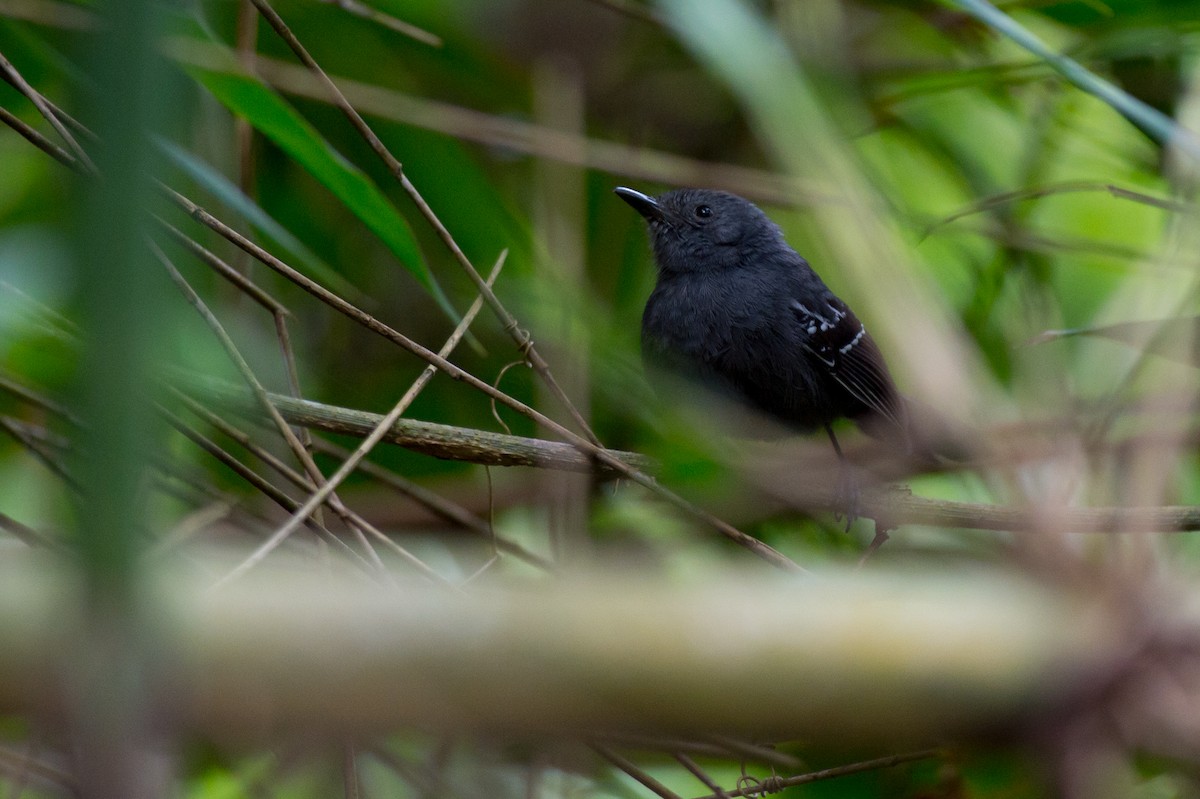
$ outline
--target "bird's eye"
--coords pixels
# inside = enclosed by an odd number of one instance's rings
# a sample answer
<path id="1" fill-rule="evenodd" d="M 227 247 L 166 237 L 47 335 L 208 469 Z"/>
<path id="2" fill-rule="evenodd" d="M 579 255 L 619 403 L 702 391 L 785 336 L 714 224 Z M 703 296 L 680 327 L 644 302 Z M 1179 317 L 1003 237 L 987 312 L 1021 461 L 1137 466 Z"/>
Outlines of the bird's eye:
<path id="1" fill-rule="evenodd" d="M 703 218 L 707 218 L 712 216 L 713 212 L 711 208 L 707 205 L 700 205 L 696 207 L 694 212 L 696 217 Z"/>

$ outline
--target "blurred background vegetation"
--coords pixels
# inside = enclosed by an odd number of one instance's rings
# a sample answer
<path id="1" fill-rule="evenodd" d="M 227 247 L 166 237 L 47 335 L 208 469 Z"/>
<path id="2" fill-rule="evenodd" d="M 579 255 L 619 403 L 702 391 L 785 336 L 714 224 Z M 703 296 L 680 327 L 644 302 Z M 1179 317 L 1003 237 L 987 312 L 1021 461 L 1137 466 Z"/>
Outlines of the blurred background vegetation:
<path id="1" fill-rule="evenodd" d="M 268 464 L 269 454 L 303 472 L 277 428 L 221 399 L 210 381 L 246 387 L 245 375 L 178 285 L 191 286 L 266 390 L 383 415 L 427 365 L 252 257 L 146 178 L 151 176 L 352 305 L 435 352 L 479 293 L 444 234 L 481 275 L 503 262 L 494 290 L 604 446 L 649 455 L 659 484 L 806 567 L 856 565 L 884 517 L 901 523 L 863 569 L 910 565 L 1028 571 L 1054 581 L 1120 582 L 1187 568 L 1196 547 L 1189 535 L 1069 539 L 1068 506 L 1146 508 L 1129 528 L 1194 530 L 1200 471 L 1195 453 L 1196 145 L 1196 51 L 1200 4 L 1189 0 L 1007 1 L 997 15 L 985 2 L 517 0 L 210 0 L 132 4 L 152 19 L 146 80 L 97 68 L 123 41 L 103 23 L 120 3 L 0 0 L 0 110 L 0 508 L 0 557 L 65 547 L 131 576 L 147 551 L 215 583 L 231 574 L 309 494 Z M 642 220 L 611 193 L 618 184 L 653 193 L 684 184 L 728 189 L 758 202 L 879 339 L 905 391 L 934 412 L 968 457 L 952 470 L 906 476 L 915 497 L 948 502 L 919 525 L 875 508 L 848 529 L 823 506 L 796 497 L 833 466 L 825 439 L 793 442 L 766 477 L 745 464 L 760 459 L 645 386 L 638 353 L 638 322 L 654 276 Z M 679 503 L 631 481 L 445 459 L 382 443 L 337 495 L 392 543 L 382 544 L 323 509 L 324 538 L 301 529 L 265 559 L 329 558 L 336 568 L 381 568 L 401 583 L 427 571 L 451 583 L 553 580 L 557 569 L 610 564 L 670 582 L 761 564 Z M 552 747 L 531 754 L 414 734 L 334 755 L 291 743 L 263 753 L 191 741 L 176 763 L 179 792 L 190 796 L 277 795 L 650 795 L 622 758 L 561 761 Z M 793 796 L 1036 796 L 1048 790 L 1047 762 L 1027 751 L 985 746 L 795 789 Z M 575 431 L 582 429 L 526 361 L 505 318 L 485 305 L 451 362 Z M 564 437 L 460 381 L 437 374 L 403 416 L 469 430 L 560 440 Z M 1 730 L 0 779 L 15 797 L 85 791 L 53 753 L 60 740 L 15 716 Z M 1192 744 L 1131 757 L 1123 786 L 1142 796 L 1197 796 Z M 271 8 L 403 167 L 404 185 L 267 20 Z M 87 229 L 128 196 L 90 174 L 83 152 L 94 154 L 101 174 L 132 175 L 131 211 L 110 229 L 141 253 L 128 270 L 111 270 L 106 230 Z M 683 764 L 641 749 L 636 759 L 679 796 L 710 792 Z M 740 775 L 737 748 L 713 748 L 705 772 L 730 791 Z M 1032 512 L 1016 532 L 971 516 L 967 502 Z M 95 410 L 125 398 L 139 412 L 106 440 Z M 128 519 L 128 554 L 86 541 L 107 533 L 96 517 Z M 258 298 L 196 255 L 198 244 L 262 290 Z M 215 447 L 278 487 L 276 499 L 213 455 Z M 64 139 L 30 97 L 34 92 L 63 110 Z M 345 456 L 318 444 L 313 454 L 327 477 Z M 94 457 L 72 461 L 81 416 Z M 812 768 L 855 760 L 798 749 Z M 132 464 L 129 485 L 104 483 L 115 464 Z M 352 450 L 363 436 L 313 435 Z M 870 449 L 846 427 L 851 449 Z"/>

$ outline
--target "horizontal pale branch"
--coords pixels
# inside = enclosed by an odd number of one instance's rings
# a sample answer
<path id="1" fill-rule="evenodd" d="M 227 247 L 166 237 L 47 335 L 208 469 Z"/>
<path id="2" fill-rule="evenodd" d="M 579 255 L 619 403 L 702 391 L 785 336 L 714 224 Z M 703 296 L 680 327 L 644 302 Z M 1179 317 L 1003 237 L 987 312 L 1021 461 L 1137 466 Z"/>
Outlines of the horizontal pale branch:
<path id="1" fill-rule="evenodd" d="M 640 579 L 574 575 L 571 580 L 512 589 L 447 590 L 386 587 L 316 571 L 274 573 L 264 568 L 218 590 L 171 576 L 147 594 L 155 609 L 155 675 L 165 716 L 220 736 L 252 737 L 286 731 L 358 735 L 402 728 L 516 733 L 609 732 L 684 734 L 722 732 L 766 740 L 797 739 L 827 746 L 928 741 L 1002 728 L 1069 702 L 1071 693 L 1128 656 L 1120 618 L 1095 597 L 1075 596 L 1024 580 L 997 575 L 829 574 L 790 580 L 763 571 L 717 578 L 684 587 L 663 585 L 661 575 Z M 32 564 L 8 562 L 0 573 L 0 711 L 20 705 L 54 706 L 62 701 L 61 670 L 54 667 L 74 645 L 79 610 L 69 605 L 73 593 Z"/>
<path id="2" fill-rule="evenodd" d="M 444 459 L 496 466 L 528 466 L 570 471 L 612 473 L 607 467 L 592 460 L 570 444 L 402 418 L 394 424 L 391 431 L 383 440 L 416 452 Z M 268 396 L 285 420 L 292 424 L 329 432 L 361 437 L 370 434 L 384 417 L 380 414 L 334 406 L 272 393 Z M 230 385 L 207 381 L 195 384 L 206 395 L 244 415 L 261 415 L 261 409 L 249 392 Z M 612 455 L 639 470 L 653 469 L 653 460 L 638 453 L 611 450 Z"/>

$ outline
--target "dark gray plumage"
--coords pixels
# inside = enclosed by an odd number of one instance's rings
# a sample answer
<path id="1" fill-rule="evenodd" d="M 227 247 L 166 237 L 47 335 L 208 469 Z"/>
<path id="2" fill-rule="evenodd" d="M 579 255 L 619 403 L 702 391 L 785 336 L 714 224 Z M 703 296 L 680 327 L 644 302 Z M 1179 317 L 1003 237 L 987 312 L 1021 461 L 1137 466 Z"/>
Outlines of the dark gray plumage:
<path id="1" fill-rule="evenodd" d="M 781 230 L 754 204 L 730 193 L 692 189 L 674 190 L 655 198 L 621 186 L 614 191 L 646 219 L 658 272 L 657 284 L 646 305 L 642 323 L 643 358 L 651 370 L 663 368 L 731 395 L 793 428 L 804 431 L 826 428 L 837 418 L 849 417 L 874 436 L 907 443 L 904 405 L 878 347 L 849 307 L 832 293 L 804 259 L 785 242 Z"/>

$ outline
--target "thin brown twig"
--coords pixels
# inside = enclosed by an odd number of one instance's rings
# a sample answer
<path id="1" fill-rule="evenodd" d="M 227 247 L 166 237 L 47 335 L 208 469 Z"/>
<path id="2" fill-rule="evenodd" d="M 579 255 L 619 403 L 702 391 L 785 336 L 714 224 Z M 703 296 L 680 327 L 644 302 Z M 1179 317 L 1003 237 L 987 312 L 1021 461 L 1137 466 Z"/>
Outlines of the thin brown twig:
<path id="1" fill-rule="evenodd" d="M 659 796 L 663 799 L 682 799 L 676 794 L 659 781 L 652 777 L 627 758 L 609 747 L 594 741 L 589 744 L 591 748 L 607 761 Z"/>
<path id="2" fill-rule="evenodd" d="M 75 158 L 88 173 L 96 174 L 96 167 L 75 138 L 62 122 L 56 112 L 36 90 L 31 86 L 1 52 L 0 55 L 0 74 L 12 85 L 32 102 L 37 109 L 61 137 L 73 154 Z"/>
<path id="3" fill-rule="evenodd" d="M 1131 200 L 1138 203 L 1166 210 L 1181 212 L 1193 211 L 1195 206 L 1189 203 L 1160 198 L 1107 183 L 1096 181 L 1066 181 L 1049 185 L 1022 188 L 985 197 L 931 223 L 925 230 L 926 236 L 938 228 L 962 218 L 1011 203 L 1068 193 L 1090 193 L 1105 192 L 1115 198 Z"/>
<path id="4" fill-rule="evenodd" d="M 289 513 L 294 512 L 301 504 L 225 450 L 213 441 L 188 425 L 176 415 L 160 406 L 159 411 L 173 428 L 199 448 L 230 469 L 255 489 Z M 307 519 L 305 525 L 323 539 L 339 547 L 368 574 L 378 574 L 378 569 L 351 548 L 324 525 L 312 519 Z"/>
<path id="5" fill-rule="evenodd" d="M 550 561 L 515 542 L 495 534 L 492 525 L 468 509 L 435 492 L 364 459 L 358 466 L 358 470 L 410 498 L 441 518 L 482 538 L 494 541 L 499 549 L 547 571 L 554 571 L 554 566 Z M 343 459 L 350 455 L 350 450 L 327 441 L 318 439 L 313 442 L 317 449 Z"/>
<path id="6" fill-rule="evenodd" d="M 255 283 L 247 276 L 168 222 L 157 215 L 153 216 L 175 241 L 270 313 L 287 315 L 290 313 L 284 305 Z"/>
<path id="7" fill-rule="evenodd" d="M 439 47 L 443 46 L 443 40 L 438 36 L 417 26 L 368 6 L 355 0 L 320 0 L 336 6 L 346 12 L 374 22 L 415 40 L 433 47 Z"/>
<path id="8" fill-rule="evenodd" d="M 235 269 L 161 218 L 156 217 L 174 239 L 274 315 L 276 327 L 288 370 L 289 383 L 295 395 L 299 396 L 298 380 L 294 356 L 291 351 L 285 318 L 288 312 L 284 306 Z M 70 168 L 80 169 L 77 160 L 0 107 L 0 118 L 19 132 L 41 149 L 55 157 Z M 299 442 L 301 451 L 312 446 L 308 431 L 301 432 L 305 440 Z M 49 104 L 56 115 L 63 113 Z M 66 116 L 75 126 L 79 125 Z"/>
<path id="9" fill-rule="evenodd" d="M 36 147 L 57 160 L 64 165 L 76 171 L 84 172 L 75 157 L 4 108 L 0 106 L 0 120 L 18 133 Z"/>
<path id="10" fill-rule="evenodd" d="M 939 749 L 929 749 L 873 759 L 794 776 L 774 779 L 772 785 L 774 790 L 782 790 L 786 788 L 867 771 L 889 768 L 900 764 L 939 757 L 943 751 Z M 762 792 L 762 787 L 758 784 L 745 789 L 725 791 L 723 796 L 732 798 L 755 795 Z M 723 799 L 720 795 L 713 793 L 696 799 Z"/>
<path id="11" fill-rule="evenodd" d="M 405 173 L 401 164 L 347 100 L 335 83 L 308 52 L 267 0 L 251 0 L 271 26 L 307 68 L 313 72 L 331 95 L 336 105 L 373 150 L 385 164 L 460 265 L 500 321 L 504 330 L 513 338 L 519 350 L 556 398 L 568 412 L 585 437 L 595 446 L 601 445 L 587 422 L 553 376 L 547 363 L 537 350 L 528 331 L 521 328 L 517 320 L 501 302 L 459 246 L 452 235 Z"/>
<path id="12" fill-rule="evenodd" d="M 158 220 L 177 241 L 198 258 L 272 314 L 276 335 L 284 362 L 290 392 L 295 397 L 301 397 L 298 368 L 292 347 L 287 322 L 290 312 L 284 305 L 255 283 L 241 270 L 235 268 L 165 221 L 155 216 Z M 310 431 L 303 427 L 299 432 L 300 443 L 306 451 L 312 452 L 312 439 Z M 246 259 L 250 256 L 239 250 Z M 257 14 L 252 17 L 257 21 Z"/>
<path id="13" fill-rule="evenodd" d="M 720 799 L 729 799 L 729 795 L 689 756 L 681 751 L 673 752 L 673 757 L 691 773 L 711 790 Z"/>

